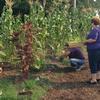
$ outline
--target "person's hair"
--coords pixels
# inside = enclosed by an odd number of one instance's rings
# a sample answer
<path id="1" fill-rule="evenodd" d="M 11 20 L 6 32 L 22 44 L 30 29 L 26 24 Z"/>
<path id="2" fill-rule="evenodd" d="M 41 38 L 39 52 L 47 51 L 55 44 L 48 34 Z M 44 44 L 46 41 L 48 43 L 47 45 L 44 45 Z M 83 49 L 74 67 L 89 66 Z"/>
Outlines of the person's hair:
<path id="1" fill-rule="evenodd" d="M 65 42 L 64 47 L 69 47 L 69 45 L 70 44 L 66 43 Z"/>
<path id="2" fill-rule="evenodd" d="M 100 25 L 100 18 L 98 17 L 93 17 L 91 21 L 91 23 L 93 23 L 95 25 Z"/>

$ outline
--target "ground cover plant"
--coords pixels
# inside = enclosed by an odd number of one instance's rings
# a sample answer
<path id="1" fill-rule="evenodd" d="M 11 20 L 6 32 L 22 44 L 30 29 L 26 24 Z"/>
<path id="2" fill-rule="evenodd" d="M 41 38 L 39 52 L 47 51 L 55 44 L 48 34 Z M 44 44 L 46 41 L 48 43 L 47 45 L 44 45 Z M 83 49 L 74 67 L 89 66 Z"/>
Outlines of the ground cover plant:
<path id="1" fill-rule="evenodd" d="M 14 77 L 9 77 L 7 78 L 0 78 L 0 99 L 3 100 L 39 100 L 40 99 L 42 95 L 44 95 L 47 90 L 47 87 L 46 86 L 42 87 L 38 84 L 38 80 L 36 78 L 34 79 L 30 79 L 22 83 L 16 84 L 14 84 Z M 27 91 L 26 90 L 29 92 L 25 94 L 21 94 L 21 92 Z"/>

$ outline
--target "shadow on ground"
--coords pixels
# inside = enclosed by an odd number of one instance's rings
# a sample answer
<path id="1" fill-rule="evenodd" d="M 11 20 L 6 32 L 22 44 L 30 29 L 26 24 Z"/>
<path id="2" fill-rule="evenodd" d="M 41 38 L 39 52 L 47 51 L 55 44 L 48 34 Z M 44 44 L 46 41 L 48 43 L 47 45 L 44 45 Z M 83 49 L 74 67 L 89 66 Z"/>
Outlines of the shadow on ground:
<path id="1" fill-rule="evenodd" d="M 99 82 L 98 84 L 91 85 L 93 84 L 89 84 L 85 81 L 81 81 L 75 82 L 76 81 L 72 82 L 53 82 L 49 80 L 44 78 L 40 78 L 39 83 L 41 86 L 46 86 L 46 84 L 49 88 L 58 89 L 63 89 L 64 90 L 69 89 L 73 89 L 78 88 L 76 89 L 80 88 L 84 88 L 82 87 L 88 88 L 92 88 L 96 87 L 99 88 L 100 86 Z"/>
<path id="2" fill-rule="evenodd" d="M 68 66 L 64 67 L 66 66 L 62 67 L 57 66 L 59 65 L 53 64 L 48 64 L 46 65 L 42 68 L 40 69 L 32 68 L 31 67 L 30 72 L 34 74 L 41 72 L 45 72 L 48 71 L 46 72 L 50 71 L 56 73 L 54 72 L 59 73 L 63 73 L 61 72 L 66 73 L 74 72 L 75 70 L 75 69 L 71 67 L 66 67 Z"/>

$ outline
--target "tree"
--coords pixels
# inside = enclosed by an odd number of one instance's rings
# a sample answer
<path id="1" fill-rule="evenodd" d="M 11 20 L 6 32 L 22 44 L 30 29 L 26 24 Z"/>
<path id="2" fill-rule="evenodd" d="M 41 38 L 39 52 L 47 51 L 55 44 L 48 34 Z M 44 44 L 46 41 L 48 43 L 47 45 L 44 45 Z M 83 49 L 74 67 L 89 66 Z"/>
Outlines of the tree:
<path id="1" fill-rule="evenodd" d="M 0 0 L 0 17 L 3 11 L 3 8 L 5 4 L 5 0 Z"/>
<path id="2" fill-rule="evenodd" d="M 30 6 L 27 0 L 20 0 L 22 1 L 19 0 L 15 2 L 12 7 L 14 17 L 15 16 L 21 15 L 22 22 L 24 22 L 24 15 L 26 15 L 24 14 L 29 15 L 30 11 Z"/>

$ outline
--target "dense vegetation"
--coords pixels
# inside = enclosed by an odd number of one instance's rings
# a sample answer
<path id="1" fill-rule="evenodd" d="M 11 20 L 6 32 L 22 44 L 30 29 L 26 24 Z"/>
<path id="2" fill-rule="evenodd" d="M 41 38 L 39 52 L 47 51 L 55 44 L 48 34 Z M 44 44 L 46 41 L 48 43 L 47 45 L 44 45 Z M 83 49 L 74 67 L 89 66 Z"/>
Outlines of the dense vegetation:
<path id="1" fill-rule="evenodd" d="M 51 88 L 51 84 L 54 88 L 54 85 L 46 79 L 45 81 L 45 76 L 53 78 L 51 77 L 53 76 L 47 76 L 51 73 L 47 72 L 45 75 L 39 74 L 35 78 L 33 74 L 29 75 L 29 68 L 33 70 L 30 71 L 40 71 L 37 69 L 42 69 L 49 66 L 50 65 L 46 66 L 50 58 L 52 58 L 56 56 L 59 56 L 61 51 L 63 47 L 66 42 L 79 42 L 84 41 L 87 33 L 91 27 L 90 23 L 91 17 L 95 15 L 97 13 L 94 11 L 98 10 L 100 0 L 98 0 L 94 4 L 94 1 L 90 0 L 77 0 L 77 5 L 75 9 L 74 6 L 74 0 L 0 0 L 0 76 L 0 100 L 24 100 L 22 99 L 29 100 L 31 99 L 38 100 L 48 91 L 49 91 L 49 85 Z M 63 82 L 62 78 L 60 79 L 60 75 L 61 76 L 67 77 L 65 76 L 67 75 L 65 69 L 58 69 L 61 70 L 61 73 L 53 73 L 54 81 L 55 82 L 57 77 L 62 81 Z M 4 64 L 7 68 L 7 64 L 16 69 L 12 70 L 9 68 L 10 71 L 4 71 L 2 75 L 2 68 Z M 70 81 L 71 78 L 68 75 L 68 80 L 64 79 L 64 84 L 66 80 L 67 81 L 66 86 L 70 87 L 70 85 L 73 85 L 72 87 L 77 85 L 73 86 L 74 82 L 71 84 L 70 83 L 72 80 Z M 28 92 L 27 91 L 32 94 L 20 95 L 20 93 Z M 57 79 L 57 83 L 55 83 L 54 83 L 57 89 L 57 86 L 58 80 Z M 75 72 L 74 74 L 70 75 L 71 77 L 75 76 Z M 54 95 L 56 94 L 55 90 L 53 96 Z M 77 92 L 73 93 L 76 95 Z M 73 80 L 74 81 L 77 80 L 77 79 Z M 61 83 L 61 87 L 63 87 L 62 85 Z M 64 63 L 67 62 L 66 60 Z M 62 73 L 62 70 L 64 73 Z M 86 91 L 85 92 L 88 95 Z M 90 90 L 89 93 L 90 95 Z"/>
<path id="2" fill-rule="evenodd" d="M 18 0 L 13 3 L 12 0 L 8 0 L 10 1 L 6 2 L 6 6 L 3 8 L 3 12 L 0 18 L 0 43 L 2 46 L 1 51 L 1 57 L 0 55 L 1 60 L 5 62 L 9 62 L 14 64 L 18 64 L 20 61 L 16 53 L 16 49 L 12 40 L 13 31 L 14 32 L 23 32 L 22 28 L 21 26 L 23 22 L 25 23 L 29 21 L 32 22 L 33 28 L 33 36 L 32 34 L 33 40 L 32 48 L 33 52 L 33 61 L 32 66 L 34 66 L 38 68 L 44 64 L 46 59 L 44 58 L 47 56 L 53 54 L 58 54 L 62 48 L 65 42 L 73 42 L 71 41 L 78 42 L 84 40 L 85 36 L 90 28 L 90 18 L 96 13 L 93 13 L 93 9 L 80 7 L 80 9 L 78 8 L 73 8 L 73 6 L 71 6 L 71 2 L 62 0 L 62 1 L 55 2 L 57 1 L 55 0 L 50 0 L 45 3 L 42 0 L 40 3 L 36 1 L 32 2 L 32 0 L 28 0 L 31 2 L 29 2 L 26 0 Z M 20 40 L 24 45 L 24 42 L 23 35 L 20 36 Z M 0 2 L 3 1 L 5 0 L 1 0 Z"/>

